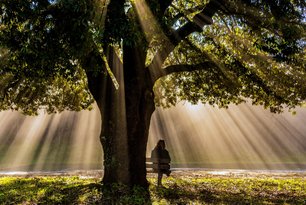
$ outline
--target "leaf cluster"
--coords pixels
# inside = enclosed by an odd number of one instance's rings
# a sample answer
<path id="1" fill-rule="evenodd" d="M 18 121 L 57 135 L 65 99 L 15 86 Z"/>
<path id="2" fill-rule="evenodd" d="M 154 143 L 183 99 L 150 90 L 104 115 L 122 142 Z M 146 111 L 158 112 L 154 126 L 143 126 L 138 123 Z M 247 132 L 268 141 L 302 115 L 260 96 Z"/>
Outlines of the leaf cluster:
<path id="1" fill-rule="evenodd" d="M 50 76 L 60 74 L 66 77 L 72 75 L 76 72 L 76 62 L 84 52 L 79 52 L 87 49 L 89 39 L 88 28 L 88 22 L 91 17 L 92 6 L 89 1 L 83 0 L 74 1 L 68 0 L 61 0 L 51 2 L 47 0 L 27 1 L 19 1 L 5 0 L 0 2 L 0 22 L 1 26 L 0 35 L 0 48 L 5 51 L 5 55 L 0 57 L 6 59 L 5 64 L 1 63 L 0 69 L 0 73 L 9 72 L 21 76 L 41 78 Z"/>
<path id="2" fill-rule="evenodd" d="M 93 101 L 87 88 L 87 84 L 85 74 L 80 68 L 80 63 L 85 55 L 92 49 L 92 37 L 89 31 L 89 26 L 88 22 L 92 20 L 93 16 L 93 7 L 94 1 L 84 0 L 70 1 L 72 0 L 35 0 L 19 1 L 5 0 L 0 2 L 0 74 L 1 94 L 0 109 L 8 109 L 21 110 L 25 113 L 30 114 L 36 113 L 38 109 L 45 108 L 49 112 L 61 111 L 65 109 L 72 110 L 79 110 L 87 108 Z"/>
<path id="3" fill-rule="evenodd" d="M 195 104 L 199 102 L 226 107 L 230 103 L 238 104 L 250 98 L 254 104 L 260 104 L 274 112 L 281 112 L 285 106 L 290 109 L 304 102 L 306 98 L 305 93 L 306 89 L 305 84 L 306 61 L 305 54 L 305 27 L 303 20 L 304 5 L 300 3 L 294 3 L 287 1 L 280 3 L 273 1 L 227 1 L 226 7 L 214 17 L 214 24 L 204 27 L 203 32 L 193 33 L 179 44 L 168 57 L 164 65 L 165 69 L 174 65 L 185 65 L 185 72 L 174 73 L 159 80 L 155 86 L 156 104 L 166 107 L 173 105 L 182 100 L 186 100 Z M 193 8 L 199 8 L 202 4 L 198 4 Z M 286 11 L 281 17 L 279 14 Z"/>
<path id="4" fill-rule="evenodd" d="M 25 114 L 32 115 L 37 115 L 41 110 L 45 110 L 48 113 L 60 112 L 66 110 L 71 110 L 78 111 L 86 109 L 91 109 L 91 104 L 93 103 L 93 99 L 87 87 L 87 82 L 85 76 L 85 74 L 81 72 L 75 73 L 75 77 L 65 78 L 59 75 L 47 78 L 34 80 L 30 78 L 15 76 L 12 74 L 5 74 L 0 76 L 0 110 L 4 110 L 8 109 L 21 111 Z"/>

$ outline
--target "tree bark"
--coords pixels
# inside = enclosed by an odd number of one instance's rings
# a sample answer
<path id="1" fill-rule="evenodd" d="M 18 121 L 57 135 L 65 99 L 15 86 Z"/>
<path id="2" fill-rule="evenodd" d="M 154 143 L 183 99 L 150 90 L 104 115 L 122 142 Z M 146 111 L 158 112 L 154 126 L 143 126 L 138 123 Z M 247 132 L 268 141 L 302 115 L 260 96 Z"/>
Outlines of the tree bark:
<path id="1" fill-rule="evenodd" d="M 102 119 L 102 125 L 100 139 L 103 147 L 104 153 L 104 172 L 103 183 L 106 184 L 116 183 L 120 183 L 128 185 L 130 184 L 129 164 L 129 151 L 127 145 L 128 141 L 127 136 L 127 130 L 125 117 L 124 88 L 123 73 L 123 68 L 121 63 L 113 51 L 109 53 L 109 58 L 108 62 L 116 78 L 119 83 L 119 88 L 120 89 L 116 90 L 109 76 L 107 76 L 107 81 L 105 93 L 105 99 L 103 103 L 99 107 L 101 113 Z"/>
<path id="2" fill-rule="evenodd" d="M 146 168 L 145 164 L 146 156 L 146 150 L 149 132 L 149 129 L 151 117 L 155 109 L 154 101 L 153 86 L 150 78 L 148 69 L 145 66 L 146 52 L 140 47 L 135 47 L 123 46 L 124 56 L 123 58 L 124 66 L 125 98 L 127 130 L 129 153 L 130 165 L 130 178 L 132 186 L 137 185 L 147 188 L 148 187 L 148 183 L 146 179 Z"/>
<path id="3" fill-rule="evenodd" d="M 155 108 L 154 102 L 153 87 L 149 73 L 149 71 L 145 66 L 145 52 L 141 48 L 124 46 L 124 54 L 123 65 L 112 49 L 108 53 L 108 62 L 111 69 L 119 83 L 119 89 L 116 90 L 109 75 L 103 73 L 95 74 L 87 72 L 88 84 L 90 90 L 100 110 L 102 122 L 101 129 L 100 138 L 104 153 L 104 171 L 103 184 L 121 183 L 132 187 L 137 185 L 148 189 L 148 183 L 146 179 L 146 169 L 145 164 L 146 154 L 146 150 L 149 132 L 150 120 Z M 95 62 L 88 63 L 87 67 L 93 67 L 104 62 Z M 96 59 L 99 58 L 97 54 Z"/>
<path id="4" fill-rule="evenodd" d="M 104 185 L 118 183 L 129 185 L 130 184 L 129 163 L 128 143 L 127 138 L 125 114 L 124 93 L 124 86 L 122 70 L 123 70 L 122 64 L 111 48 L 108 52 L 108 62 L 111 69 L 119 83 L 119 89 L 116 90 L 110 78 L 107 74 L 90 72 L 87 73 L 88 83 L 89 88 L 98 106 L 101 116 L 102 121 L 101 126 L 100 140 L 103 148 L 104 156 L 104 172 L 103 183 Z M 101 65 L 105 62 L 94 62 L 91 66 L 96 63 Z M 97 56 L 95 57 L 98 59 L 101 57 Z"/>

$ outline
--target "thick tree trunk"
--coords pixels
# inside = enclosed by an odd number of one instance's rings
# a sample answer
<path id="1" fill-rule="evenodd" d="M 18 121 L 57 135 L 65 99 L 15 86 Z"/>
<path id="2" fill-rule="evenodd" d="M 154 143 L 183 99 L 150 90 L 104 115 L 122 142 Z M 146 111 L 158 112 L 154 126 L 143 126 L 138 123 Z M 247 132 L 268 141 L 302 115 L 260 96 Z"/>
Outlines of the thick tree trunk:
<path id="1" fill-rule="evenodd" d="M 141 48 L 124 46 L 124 56 L 123 60 L 124 64 L 125 98 L 126 108 L 126 113 L 127 131 L 129 152 L 131 185 L 139 185 L 143 187 L 148 187 L 148 183 L 146 179 L 146 168 L 145 166 L 146 150 L 149 132 L 150 120 L 153 112 L 155 108 L 154 103 L 153 87 L 151 83 L 148 71 L 145 67 L 145 53 Z"/>
<path id="2" fill-rule="evenodd" d="M 151 117 L 154 110 L 154 98 L 152 88 L 149 77 L 148 72 L 145 67 L 145 53 L 136 48 L 128 47 L 124 47 L 124 63 L 122 64 L 116 55 L 110 52 L 108 59 L 109 64 L 120 85 L 118 90 L 116 90 L 109 76 L 102 73 L 98 75 L 92 75 L 92 73 L 87 73 L 89 88 L 95 99 L 100 110 L 102 118 L 102 125 L 100 137 L 104 153 L 104 171 L 103 184 L 122 183 L 130 187 L 138 185 L 148 189 L 148 183 L 146 179 L 146 169 L 145 165 L 146 149 L 148 138 L 150 122 Z"/>
<path id="3" fill-rule="evenodd" d="M 103 184 L 120 183 L 130 185 L 129 162 L 128 143 L 127 138 L 125 114 L 124 86 L 122 68 L 122 64 L 111 48 L 108 56 L 108 63 L 120 85 L 118 90 L 116 90 L 109 76 L 105 73 L 101 73 L 87 72 L 88 84 L 90 90 L 98 106 L 101 116 L 102 123 L 101 126 L 100 140 L 103 148 L 104 156 L 104 171 Z M 86 65 L 92 67 L 103 64 L 105 62 L 97 62 L 92 60 Z M 99 54 L 92 54 L 92 59 L 100 59 Z"/>
<path id="4" fill-rule="evenodd" d="M 130 163 L 131 185 L 138 185 L 146 188 L 148 187 L 148 183 L 146 179 L 146 168 L 145 164 L 146 156 L 146 150 L 149 132 L 149 129 L 151 116 L 154 110 L 154 104 L 152 100 L 151 101 L 152 96 L 151 92 L 145 89 L 142 93 L 137 111 L 133 110 L 128 110 L 127 112 L 128 142 Z M 131 103 L 133 102 L 131 97 Z M 129 103 L 126 104 L 129 105 Z"/>
<path id="5" fill-rule="evenodd" d="M 103 183 L 105 184 L 120 183 L 128 185 L 130 184 L 129 164 L 129 155 L 126 123 L 125 116 L 124 84 L 123 80 L 122 65 L 118 59 L 111 52 L 109 58 L 109 63 L 111 67 L 114 74 L 120 85 L 118 90 L 116 90 L 109 76 L 107 76 L 106 83 L 106 88 L 104 92 L 104 100 L 98 103 L 102 118 L 102 124 L 100 138 L 103 147 L 104 155 L 104 172 Z"/>
<path id="6" fill-rule="evenodd" d="M 115 90 L 109 75 L 92 75 L 87 71 L 88 82 L 89 88 L 97 103 L 101 113 L 102 125 L 100 137 L 104 153 L 104 173 L 103 184 L 122 183 L 130 187 L 137 185 L 147 188 L 148 184 L 146 178 L 146 169 L 145 165 L 146 151 L 151 116 L 154 110 L 154 99 L 152 91 L 153 87 L 149 73 L 145 66 L 146 52 L 146 47 L 144 39 L 134 39 L 135 43 L 131 41 L 125 32 L 133 32 L 141 27 L 130 24 L 130 20 L 126 13 L 124 0 L 113 0 L 108 3 L 104 32 L 104 40 L 108 41 L 117 40 L 123 40 L 123 62 L 122 64 L 113 51 L 108 54 L 108 62 L 120 85 L 119 89 Z M 97 50 L 92 60 L 86 63 L 88 70 L 100 70 L 104 63 L 102 62 Z M 91 69 L 96 66 L 99 69 Z"/>

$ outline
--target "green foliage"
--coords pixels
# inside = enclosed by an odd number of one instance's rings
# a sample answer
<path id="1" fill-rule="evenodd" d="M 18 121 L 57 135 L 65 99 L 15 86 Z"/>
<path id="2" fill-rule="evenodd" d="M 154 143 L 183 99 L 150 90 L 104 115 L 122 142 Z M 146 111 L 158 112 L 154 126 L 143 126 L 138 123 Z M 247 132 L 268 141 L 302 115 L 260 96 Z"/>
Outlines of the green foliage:
<path id="1" fill-rule="evenodd" d="M 74 1 L 69 0 L 49 1 L 45 0 L 29 1 L 17 1 L 5 0 L 0 2 L 0 82 L 1 87 L 0 94 L 0 110 L 7 109 L 20 110 L 27 114 L 36 114 L 38 109 L 46 109 L 48 113 L 66 110 L 80 110 L 88 108 L 93 101 L 87 88 L 87 83 L 84 71 L 81 70 L 79 65 L 84 55 L 89 52 L 91 43 L 91 35 L 88 31 L 88 22 L 91 18 L 92 6 L 91 1 L 82 0 Z"/>
<path id="2" fill-rule="evenodd" d="M 92 178 L 66 177 L 31 177 L 27 178 L 17 177 L 4 177 L 0 178 L 0 203 L 5 204 L 102 204 L 186 204 L 304 204 L 306 196 L 306 182 L 304 178 L 299 176 L 281 177 L 262 176 L 257 177 L 224 176 L 220 177 L 211 175 L 193 177 L 188 175 L 184 176 L 165 177 L 163 181 L 164 187 L 156 187 L 156 178 L 149 178 L 150 184 L 150 193 L 151 199 L 147 198 L 147 193 L 143 188 L 135 187 L 131 191 L 124 185 L 101 186 L 98 179 Z"/>
<path id="3" fill-rule="evenodd" d="M 166 46 L 173 44 L 172 52 L 164 62 L 158 62 L 164 68 L 172 65 L 197 66 L 197 69 L 185 69 L 186 72 L 177 72 L 156 82 L 147 82 L 151 85 L 155 83 L 156 104 L 167 107 L 175 104 L 182 99 L 195 103 L 201 102 L 226 107 L 231 103 L 237 104 L 251 98 L 253 103 L 262 105 L 274 112 L 281 112 L 286 106 L 290 109 L 304 102 L 306 97 L 305 68 L 305 3 L 301 1 L 278 0 L 264 1 L 235 0 L 231 1 L 215 1 L 220 3 L 218 11 L 213 15 L 213 24 L 205 26 L 201 33 L 194 18 L 202 12 L 212 1 L 155 0 L 145 1 L 147 5 L 134 1 L 113 0 L 108 3 L 96 0 L 57 0 L 53 1 L 43 0 L 30 0 L 24 1 L 4 0 L 0 2 L 0 84 L 5 85 L 1 92 L 1 98 L 0 109 L 19 109 L 31 114 L 39 107 L 48 107 L 50 112 L 66 109 L 81 110 L 93 102 L 88 92 L 85 71 L 97 74 L 105 71 L 99 55 L 94 56 L 98 49 L 97 44 L 104 48 L 116 45 L 120 53 L 124 55 L 122 45 L 135 48 L 135 55 L 147 56 L 147 62 L 141 61 L 145 70 L 157 53 L 163 53 Z M 34 98 L 32 93 L 39 88 L 41 93 L 50 94 Z M 65 89 L 59 89 L 56 83 L 60 79 L 64 81 Z M 180 31 L 188 33 L 188 29 L 193 29 L 188 36 L 179 37 Z M 134 74 L 144 78 L 144 71 Z M 205 62 L 215 66 L 199 66 Z M 67 100 L 60 100 L 58 96 L 67 96 Z M 74 91 L 76 95 L 75 100 L 70 100 Z M 77 86 L 70 85 L 77 81 Z M 23 96 L 18 96 L 22 89 Z M 97 43 L 93 43 L 93 36 Z M 31 112 L 30 106 L 34 106 Z"/>
<path id="4" fill-rule="evenodd" d="M 199 102 L 207 103 L 221 107 L 227 107 L 229 103 L 237 104 L 251 98 L 254 105 L 262 105 L 274 112 L 280 112 L 287 106 L 289 110 L 300 104 L 306 99 L 305 74 L 306 70 L 305 45 L 305 28 L 303 12 L 305 8 L 305 4 L 286 1 L 280 4 L 275 1 L 240 1 L 225 1 L 227 6 L 225 10 L 214 16 L 214 24 L 204 27 L 203 32 L 192 34 L 175 48 L 164 64 L 165 68 L 172 65 L 186 65 L 186 72 L 175 73 L 160 80 L 155 87 L 156 99 L 157 104 L 166 107 L 171 106 L 184 99 L 195 104 Z M 192 8 L 202 8 L 206 6 L 194 0 L 194 5 L 188 4 Z M 172 10 L 172 16 L 178 16 L 182 11 Z M 211 62 L 214 66 L 200 66 L 206 62 Z M 198 69 L 194 69 L 191 65 L 198 65 Z M 287 10 L 280 16 L 281 10 Z M 178 6 L 184 2 L 177 1 Z"/>
<path id="5" fill-rule="evenodd" d="M 87 48 L 90 37 L 88 33 L 88 22 L 91 18 L 92 5 L 88 1 L 84 0 L 73 1 L 69 0 L 61 0 L 51 4 L 48 0 L 26 1 L 17 1 L 5 0 L 0 2 L 0 20 L 1 24 L 0 37 L 0 48 L 6 50 L 6 64 L 1 64 L 1 68 L 0 73 L 9 72 L 23 76 L 42 78 L 55 75 L 59 73 L 65 77 L 73 75 L 77 69 L 76 62 Z"/>
<path id="6" fill-rule="evenodd" d="M 66 110 L 71 110 L 78 111 L 89 108 L 93 101 L 93 99 L 87 88 L 87 81 L 80 69 L 75 75 L 65 79 L 63 76 L 59 75 L 47 78 L 33 80 L 32 78 L 22 77 L 16 77 L 16 75 L 10 74 L 5 74 L 0 76 L 0 110 L 10 109 L 15 110 L 19 110 L 26 114 L 32 115 L 38 113 L 41 108 L 50 113 Z"/>

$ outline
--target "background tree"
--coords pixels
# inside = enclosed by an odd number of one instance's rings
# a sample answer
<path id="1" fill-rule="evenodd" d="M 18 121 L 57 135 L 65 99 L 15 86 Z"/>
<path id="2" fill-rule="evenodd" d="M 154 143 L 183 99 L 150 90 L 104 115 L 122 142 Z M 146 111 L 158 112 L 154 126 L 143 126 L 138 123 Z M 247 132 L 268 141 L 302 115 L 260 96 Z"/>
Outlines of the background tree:
<path id="1" fill-rule="evenodd" d="M 20 1 L 2 0 L 0 4 L 0 99 L 0 109 L 20 110 L 27 114 L 35 114 L 41 107 L 50 112 L 59 112 L 65 109 L 72 110 L 86 109 L 95 100 L 100 110 L 102 121 L 100 137 L 104 152 L 104 184 L 120 182 L 130 186 L 137 185 L 147 187 L 145 163 L 146 147 L 151 116 L 156 106 L 168 107 L 174 105 L 179 101 L 186 100 L 195 103 L 201 102 L 226 107 L 230 103 L 238 104 L 249 99 L 255 104 L 260 104 L 274 112 L 279 112 L 286 108 L 291 109 L 303 103 L 306 97 L 305 54 L 305 1 L 273 0 L 269 1 L 234 0 L 230 1 L 220 0 L 146 0 L 127 1 L 123 0 L 26 0 Z"/>

